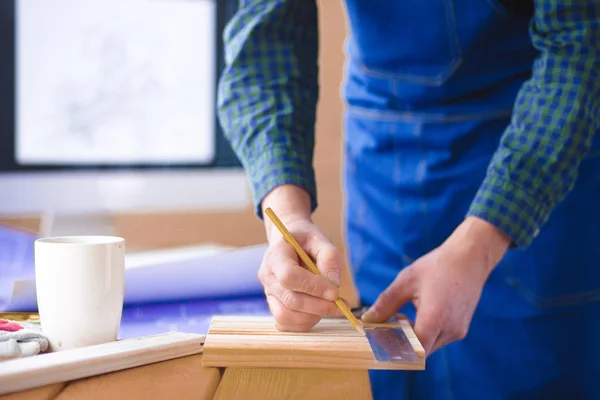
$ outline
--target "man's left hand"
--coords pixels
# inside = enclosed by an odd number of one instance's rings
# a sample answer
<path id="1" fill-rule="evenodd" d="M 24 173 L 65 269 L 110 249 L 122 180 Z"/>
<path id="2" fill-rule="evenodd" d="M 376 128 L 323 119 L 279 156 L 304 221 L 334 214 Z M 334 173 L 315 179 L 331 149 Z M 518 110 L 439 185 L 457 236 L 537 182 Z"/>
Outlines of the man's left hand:
<path id="1" fill-rule="evenodd" d="M 472 317 L 479 301 L 484 284 L 492 270 L 502 258 L 510 243 L 509 238 L 489 223 L 474 217 L 468 217 L 441 246 L 418 259 L 412 264 L 401 271 L 391 285 L 383 291 L 371 308 L 361 318 L 366 322 L 384 322 L 393 316 L 408 300 L 413 302 L 417 311 L 414 326 L 415 333 L 421 342 L 427 355 L 454 341 L 461 340 L 467 335 Z"/>

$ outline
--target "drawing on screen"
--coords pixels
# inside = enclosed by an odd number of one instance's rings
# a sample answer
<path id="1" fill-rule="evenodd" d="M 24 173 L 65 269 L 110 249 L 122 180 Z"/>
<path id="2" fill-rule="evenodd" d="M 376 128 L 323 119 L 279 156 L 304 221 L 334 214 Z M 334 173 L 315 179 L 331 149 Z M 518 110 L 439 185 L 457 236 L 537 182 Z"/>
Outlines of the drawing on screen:
<path id="1" fill-rule="evenodd" d="M 54 0 L 63 7 L 40 0 L 20 2 L 18 17 L 18 72 L 17 159 L 24 164 L 56 163 L 60 164 L 81 163 L 200 163 L 212 160 L 214 153 L 214 97 L 215 81 L 213 51 L 214 29 L 208 2 L 166 1 L 123 1 L 81 2 L 74 0 Z"/>
<path id="2" fill-rule="evenodd" d="M 82 64 L 88 67 L 91 73 L 83 79 L 78 77 L 69 77 L 58 83 L 55 93 L 58 111 L 57 116 L 62 119 L 60 134 L 65 134 L 83 144 L 92 144 L 101 140 L 98 136 L 109 131 L 119 130 L 122 134 L 130 136 L 140 146 L 147 142 L 144 136 L 152 130 L 147 125 L 161 98 L 165 94 L 158 69 L 159 63 L 152 59 L 152 51 L 137 57 L 133 49 L 140 49 L 143 43 L 153 42 L 155 46 L 161 42 L 148 40 L 149 33 L 145 32 L 147 40 L 136 41 L 134 35 L 106 31 L 99 27 L 85 34 L 80 48 Z"/>

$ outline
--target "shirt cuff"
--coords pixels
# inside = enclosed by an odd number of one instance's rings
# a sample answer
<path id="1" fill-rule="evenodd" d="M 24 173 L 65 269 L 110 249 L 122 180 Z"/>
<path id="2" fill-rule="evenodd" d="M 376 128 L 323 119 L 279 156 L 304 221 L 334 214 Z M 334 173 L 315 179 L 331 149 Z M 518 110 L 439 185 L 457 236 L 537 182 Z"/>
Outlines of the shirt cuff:
<path id="1" fill-rule="evenodd" d="M 480 218 L 492 224 L 506 234 L 512 240 L 511 247 L 524 248 L 528 247 L 539 232 L 540 228 L 546 220 L 551 208 L 547 202 L 537 196 L 532 195 L 517 184 L 503 177 L 492 173 L 486 177 L 476 195 L 466 215 Z"/>
<path id="2" fill-rule="evenodd" d="M 245 168 L 248 174 L 253 193 L 253 200 L 257 217 L 263 219 L 261 204 L 265 196 L 271 191 L 278 186 L 286 184 L 292 184 L 300 187 L 306 190 L 309 194 L 311 198 L 311 212 L 314 212 L 317 207 L 317 194 L 314 167 L 312 165 L 312 158 L 304 152 L 299 151 L 283 146 L 266 149 L 263 153 L 250 157 L 245 157 Z"/>

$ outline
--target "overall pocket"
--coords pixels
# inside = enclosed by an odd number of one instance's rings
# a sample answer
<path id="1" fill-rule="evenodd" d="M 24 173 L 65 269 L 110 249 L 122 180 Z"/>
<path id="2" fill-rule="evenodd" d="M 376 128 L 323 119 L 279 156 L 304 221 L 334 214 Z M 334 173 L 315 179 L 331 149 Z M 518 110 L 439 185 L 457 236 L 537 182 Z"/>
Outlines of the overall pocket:
<path id="1" fill-rule="evenodd" d="M 576 306 L 587 303 L 600 301 L 600 152 L 592 151 L 581 163 L 578 180 L 575 187 L 560 204 L 556 206 L 546 224 L 541 227 L 539 234 L 528 249 L 509 251 L 500 265 L 505 281 L 515 289 L 517 293 L 537 309 L 549 311 L 564 307 Z"/>
<path id="2" fill-rule="evenodd" d="M 413 1 L 371 0 L 373 1 L 347 0 L 352 36 L 349 45 L 354 63 L 368 76 L 379 79 L 402 80 L 418 84 L 437 86 L 441 85 L 449 79 L 457 69 L 462 61 L 461 48 L 457 31 L 453 0 Z"/>

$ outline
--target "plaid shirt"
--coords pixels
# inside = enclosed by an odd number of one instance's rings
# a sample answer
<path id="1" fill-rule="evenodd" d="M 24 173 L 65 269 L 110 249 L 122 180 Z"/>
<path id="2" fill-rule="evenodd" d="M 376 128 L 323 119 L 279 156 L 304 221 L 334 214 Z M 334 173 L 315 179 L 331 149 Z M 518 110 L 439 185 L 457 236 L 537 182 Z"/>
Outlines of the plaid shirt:
<path id="1" fill-rule="evenodd" d="M 512 118 L 491 161 L 487 174 L 467 213 L 488 221 L 506 233 L 517 247 L 527 247 L 535 237 L 553 209 L 573 187 L 580 162 L 589 149 L 595 132 L 600 128 L 600 0 L 536 0 L 531 29 L 532 44 L 541 52 L 534 64 L 531 79 L 525 82 L 517 96 Z M 318 91 L 318 50 L 317 7 L 314 0 L 241 0 L 238 12 L 230 22 L 224 34 L 226 66 L 219 85 L 218 109 L 224 132 L 248 173 L 253 189 L 257 215 L 262 218 L 259 204 L 264 196 L 276 186 L 288 183 L 303 187 L 312 195 L 313 211 L 318 204 L 313 165 L 314 129 Z"/>

